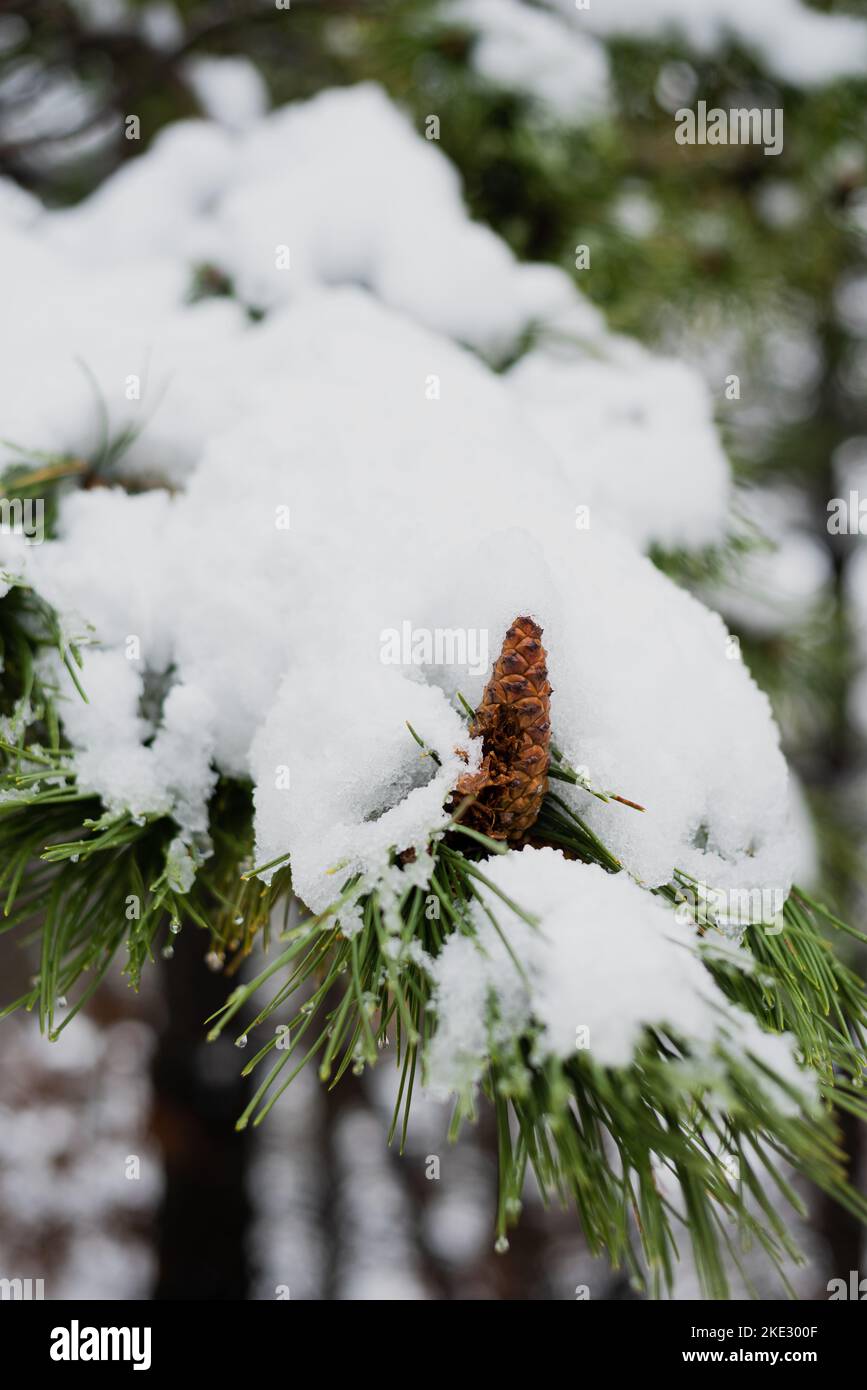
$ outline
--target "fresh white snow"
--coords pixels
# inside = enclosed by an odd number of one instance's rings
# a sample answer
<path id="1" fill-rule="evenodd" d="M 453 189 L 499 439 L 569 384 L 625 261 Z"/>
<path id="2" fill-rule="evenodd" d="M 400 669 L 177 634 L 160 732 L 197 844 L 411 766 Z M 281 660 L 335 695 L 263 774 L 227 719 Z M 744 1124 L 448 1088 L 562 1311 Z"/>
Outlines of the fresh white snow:
<path id="1" fill-rule="evenodd" d="M 37 546 L 0 533 L 0 569 L 20 574 L 60 611 L 69 638 L 86 638 L 83 705 L 60 662 L 48 660 L 80 780 L 112 811 L 173 815 L 178 827 L 174 873 L 189 874 L 184 847 L 207 854 L 207 806 L 217 770 L 255 783 L 257 862 L 291 854 L 295 892 L 316 912 L 335 902 L 347 877 L 394 886 L 391 851 L 416 849 L 411 881 L 426 882 L 428 841 L 442 830 L 449 791 L 478 753 L 457 710 L 457 692 L 476 702 L 510 621 L 527 612 L 543 624 L 551 675 L 553 736 L 567 759 L 596 782 L 644 804 L 645 813 L 563 791 L 641 884 L 666 883 L 677 866 L 716 887 L 789 889 L 795 845 L 790 824 L 788 775 L 767 701 L 732 654 L 723 621 L 663 576 L 641 552 L 653 542 L 696 548 L 725 538 L 730 481 L 699 376 L 613 335 L 559 267 L 520 265 L 498 236 L 467 218 L 456 172 L 375 86 L 332 91 L 230 130 L 210 122 L 181 122 L 74 211 L 50 214 L 15 196 L 0 195 L 0 278 L 6 316 L 0 436 L 21 446 L 91 456 L 125 427 L 138 430 L 118 473 L 150 490 L 97 486 L 68 495 L 56 539 Z M 569 864 L 568 881 L 601 915 L 611 894 L 619 957 L 662 909 L 629 879 L 580 874 Z M 503 861 L 530 903 L 567 883 L 549 857 L 525 853 Z M 187 301 L 193 267 L 206 261 L 231 277 L 240 300 Z M 555 1051 L 562 1049 L 568 1011 L 542 961 L 537 995 Z M 668 946 L 656 946 L 645 1006 L 655 1018 L 672 1009 Z M 406 629 L 431 639 L 396 665 L 384 661 L 386 635 Z M 490 364 L 532 330 L 534 348 L 502 375 Z M 699 1000 L 687 989 L 672 1021 L 698 1028 Z M 603 1054 L 622 1058 L 632 1033 L 610 1040 L 598 1022 Z M 407 720 L 440 761 L 423 752 L 406 728 Z"/>
<path id="2" fill-rule="evenodd" d="M 539 926 L 527 925 L 490 889 L 482 888 L 486 906 L 496 917 L 499 933 L 479 906 L 475 908 L 476 937 L 454 934 L 431 967 L 439 1025 L 428 1053 L 428 1081 L 433 1094 L 462 1093 L 479 1081 L 492 1045 L 506 1050 L 535 1023 L 537 1061 L 549 1056 L 565 1059 L 581 1051 L 601 1066 L 627 1067 L 646 1026 L 658 1026 L 689 1044 L 708 1077 L 724 1072 L 714 1048 L 755 1056 L 800 1093 L 812 1084 L 796 1063 L 794 1038 L 764 1033 L 751 1016 L 732 1006 L 714 983 L 696 951 L 694 932 L 658 899 L 640 889 L 625 875 L 610 875 L 597 866 L 566 860 L 558 850 L 529 849 L 489 861 L 484 870 L 495 888 L 519 904 L 532 902 Z M 774 1098 L 785 1110 L 792 1106 L 784 1088 L 773 1086 Z"/>
<path id="3" fill-rule="evenodd" d="M 867 24 L 860 16 L 822 13 L 797 0 L 631 0 L 545 0 L 530 5 L 515 0 L 446 0 L 439 12 L 442 23 L 465 25 L 475 36 L 469 60 L 480 77 L 491 84 L 529 96 L 543 113 L 560 122 L 579 124 L 605 115 L 612 107 L 607 42 L 614 39 L 679 40 L 703 57 L 712 56 L 731 40 L 757 56 L 766 72 L 796 87 L 816 87 L 837 78 L 862 75 L 867 61 Z"/>

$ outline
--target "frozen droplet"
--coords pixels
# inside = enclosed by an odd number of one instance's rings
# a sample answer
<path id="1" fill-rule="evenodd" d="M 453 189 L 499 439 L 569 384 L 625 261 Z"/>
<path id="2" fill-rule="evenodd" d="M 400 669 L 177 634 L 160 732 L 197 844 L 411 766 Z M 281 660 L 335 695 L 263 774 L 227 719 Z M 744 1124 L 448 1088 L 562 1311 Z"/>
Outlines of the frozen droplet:
<path id="1" fill-rule="evenodd" d="M 74 864 L 79 863 L 80 855 L 76 853 L 69 856 L 70 862 Z"/>
<path id="2" fill-rule="evenodd" d="M 56 1007 L 60 1009 L 65 1009 L 67 1006 L 67 1000 L 66 996 L 62 995 L 57 997 L 56 1003 Z"/>
<path id="3" fill-rule="evenodd" d="M 237 1048 L 245 1048 L 248 1043 L 248 1038 L 246 1034 L 243 1035 L 234 1041 Z"/>
<path id="4" fill-rule="evenodd" d="M 174 956 L 174 947 L 170 944 L 163 947 L 161 954 L 164 959 L 172 959 Z"/>
<path id="5" fill-rule="evenodd" d="M 242 916 L 239 915 L 234 918 L 234 924 L 238 926 L 242 925 L 244 920 Z"/>
<path id="6" fill-rule="evenodd" d="M 218 953 L 214 951 L 209 951 L 205 958 L 205 962 L 208 968 L 215 972 L 221 970 L 223 965 L 223 957 Z"/>
<path id="7" fill-rule="evenodd" d="M 508 1252 L 509 1248 L 509 1241 L 505 1235 L 501 1235 L 496 1240 L 494 1248 L 497 1254 L 504 1254 Z"/>
<path id="8" fill-rule="evenodd" d="M 180 932 L 181 928 L 181 924 L 179 920 L 175 919 L 170 923 L 170 930 L 172 934 L 176 935 Z"/>

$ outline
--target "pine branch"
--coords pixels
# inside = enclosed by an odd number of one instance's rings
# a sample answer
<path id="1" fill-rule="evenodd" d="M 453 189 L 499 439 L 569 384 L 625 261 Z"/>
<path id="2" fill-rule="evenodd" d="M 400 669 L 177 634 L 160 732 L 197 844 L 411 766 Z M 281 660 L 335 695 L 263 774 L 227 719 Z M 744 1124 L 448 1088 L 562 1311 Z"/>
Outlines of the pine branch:
<path id="1" fill-rule="evenodd" d="M 432 1007 L 430 967 L 454 933 L 476 938 L 478 913 L 490 922 L 522 979 L 524 966 L 510 945 L 510 915 L 534 926 L 533 904 L 515 903 L 494 888 L 483 861 L 505 847 L 455 822 L 429 845 L 433 870 L 426 889 L 409 883 L 394 909 L 378 885 L 349 876 L 328 911 L 289 929 L 291 878 L 286 855 L 269 885 L 255 877 L 250 787 L 221 778 L 211 805 L 212 854 L 197 865 L 192 885 L 179 878 L 174 861 L 177 828 L 167 815 L 138 821 L 125 814 L 106 815 L 96 798 L 79 788 L 49 690 L 40 686 L 35 653 L 48 644 L 74 658 L 51 611 L 20 587 L 0 603 L 0 626 L 7 653 L 7 734 L 0 744 L 0 891 L 5 926 L 42 945 L 33 989 L 6 1008 L 35 1008 L 48 1035 L 55 1038 L 86 1002 L 119 956 L 132 985 L 158 950 L 170 957 L 173 935 L 187 925 L 211 932 L 213 967 L 237 963 L 261 932 L 266 946 L 275 907 L 285 909 L 274 957 L 254 979 L 235 988 L 211 1024 L 209 1038 L 218 1037 L 257 995 L 271 990 L 236 1044 L 259 1032 L 262 1041 L 242 1070 L 260 1081 L 237 1125 L 259 1125 L 303 1066 L 315 1064 L 329 1090 L 391 1051 L 401 1076 L 388 1139 L 404 1151 L 414 1094 L 438 1020 Z M 758 1242 L 779 1267 L 796 1252 L 764 1189 L 770 1179 L 797 1211 L 797 1200 L 780 1173 L 787 1164 L 860 1218 L 867 1218 L 865 1203 L 848 1184 L 830 1108 L 867 1118 L 861 1087 L 867 1029 L 867 998 L 862 983 L 832 952 L 822 929 L 855 933 L 805 893 L 795 890 L 784 908 L 784 931 L 777 937 L 752 926 L 738 951 L 718 936 L 710 910 L 696 914 L 697 951 L 724 994 L 771 1030 L 792 1032 L 821 1083 L 822 1111 L 790 1114 L 776 1101 L 788 1084 L 749 1058 L 721 1038 L 712 1050 L 714 1077 L 686 1039 L 660 1026 L 646 1029 L 629 1067 L 605 1068 L 580 1051 L 565 1060 L 538 1054 L 536 1024 L 506 1045 L 492 1024 L 482 1089 L 495 1110 L 500 1175 L 496 1235 L 499 1250 L 519 1216 L 525 1176 L 531 1169 L 545 1198 L 574 1206 L 592 1252 L 603 1252 L 638 1285 L 657 1295 L 670 1287 L 682 1232 L 691 1240 L 704 1290 L 714 1298 L 727 1293 L 726 1259 L 747 1241 Z M 548 791 L 531 838 L 615 875 L 624 869 L 604 841 L 555 791 Z M 470 1091 L 457 1098 L 450 1134 L 475 1117 L 476 1099 Z M 680 874 L 656 894 L 674 910 L 684 899 L 688 878 Z M 558 780 L 582 786 L 606 802 L 616 794 L 594 790 L 557 754 Z"/>

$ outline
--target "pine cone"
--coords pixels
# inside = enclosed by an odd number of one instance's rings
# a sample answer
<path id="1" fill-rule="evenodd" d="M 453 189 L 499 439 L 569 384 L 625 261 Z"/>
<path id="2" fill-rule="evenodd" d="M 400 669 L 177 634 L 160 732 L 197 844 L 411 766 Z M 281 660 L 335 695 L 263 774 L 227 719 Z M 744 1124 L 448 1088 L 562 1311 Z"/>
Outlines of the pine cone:
<path id="1" fill-rule="evenodd" d="M 543 631 L 532 618 L 519 616 L 508 630 L 503 646 L 469 731 L 483 738 L 483 756 L 479 772 L 464 774 L 457 783 L 453 804 L 472 794 L 476 799 L 461 816 L 461 822 L 497 840 L 520 841 L 536 820 L 548 785 L 551 688 L 547 678 L 546 654 L 540 640 Z"/>

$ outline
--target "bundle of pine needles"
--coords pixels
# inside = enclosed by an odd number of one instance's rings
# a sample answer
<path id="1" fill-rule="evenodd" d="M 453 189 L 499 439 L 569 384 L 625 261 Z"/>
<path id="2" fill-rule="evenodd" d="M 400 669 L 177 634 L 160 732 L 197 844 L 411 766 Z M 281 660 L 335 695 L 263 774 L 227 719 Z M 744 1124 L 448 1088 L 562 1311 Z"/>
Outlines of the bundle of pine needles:
<path id="1" fill-rule="evenodd" d="M 386 1046 L 397 1060 L 399 1083 L 388 1139 L 406 1143 L 412 1099 L 436 1025 L 425 957 L 437 958 L 452 933 L 475 934 L 475 909 L 482 905 L 507 945 L 510 916 L 535 924 L 532 906 L 507 899 L 484 872 L 490 855 L 519 852 L 473 825 L 465 800 L 456 808 L 448 832 L 432 841 L 433 874 L 425 889 L 410 881 L 395 905 L 350 875 L 327 912 L 290 926 L 291 872 L 287 859 L 254 869 L 251 788 L 222 778 L 210 806 L 212 851 L 191 880 L 177 871 L 172 820 L 105 813 L 96 798 L 79 789 L 50 689 L 42 686 L 36 654 L 44 647 L 57 648 L 74 677 L 79 660 L 51 609 L 19 583 L 0 602 L 0 894 L 3 928 L 39 945 L 39 965 L 30 991 L 3 1009 L 31 1008 L 54 1039 L 86 1003 L 119 955 L 134 987 L 147 960 L 171 954 L 173 934 L 189 923 L 211 933 L 211 965 L 233 967 L 250 951 L 254 940 L 277 936 L 272 960 L 254 978 L 234 988 L 207 1035 L 214 1039 L 268 989 L 272 991 L 236 1040 L 256 1032 L 263 1041 L 243 1070 L 263 1077 L 238 1125 L 259 1124 L 304 1065 L 314 1062 L 328 1087 L 378 1061 Z M 729 951 L 706 951 L 704 965 L 727 996 L 771 1030 L 792 1032 L 819 1081 L 823 1109 L 815 1115 L 780 1108 L 772 1099 L 787 1083 L 756 1087 L 757 1063 L 719 1041 L 714 1061 L 726 1078 L 724 1111 L 687 1039 L 664 1027 L 647 1028 L 628 1068 L 602 1068 L 588 1052 L 538 1061 L 532 1028 L 507 1046 L 492 1039 L 482 1088 L 496 1115 L 499 1159 L 498 1247 L 504 1249 L 531 1170 L 545 1198 L 574 1205 L 590 1248 L 629 1270 L 636 1284 L 658 1294 L 670 1286 L 682 1233 L 690 1240 L 705 1291 L 714 1298 L 728 1293 L 727 1258 L 741 1268 L 743 1248 L 759 1243 L 778 1266 L 797 1255 L 769 1189 L 775 1187 L 797 1213 L 803 1207 L 785 1172 L 802 1174 L 866 1220 L 867 1204 L 849 1185 L 832 1113 L 843 1109 L 867 1119 L 861 1088 L 867 1042 L 867 992 L 830 946 L 826 931 L 863 938 L 803 891 L 793 890 L 784 908 L 784 931 L 777 936 L 749 927 L 741 948 L 752 960 L 743 970 Z M 531 831 L 533 844 L 546 844 L 615 875 L 624 869 L 601 839 L 555 790 L 558 782 L 579 784 L 606 802 L 616 794 L 593 788 L 553 749 Z M 657 894 L 674 910 L 687 899 L 690 882 L 680 874 Z M 475 1096 L 470 1092 L 457 1099 L 451 1133 L 475 1114 Z M 716 929 L 711 913 L 696 911 L 696 929 L 712 944 Z M 340 918 L 351 904 L 355 928 L 344 934 Z M 266 868 L 277 870 L 267 886 L 255 875 Z M 501 902 L 498 914 L 491 913 L 490 892 Z"/>

